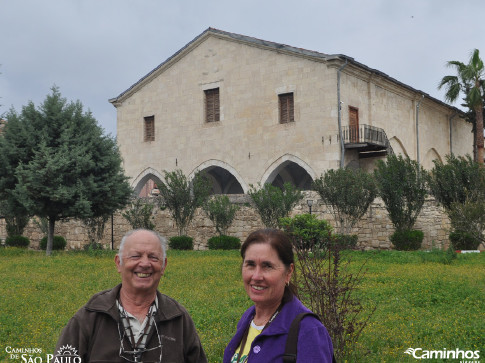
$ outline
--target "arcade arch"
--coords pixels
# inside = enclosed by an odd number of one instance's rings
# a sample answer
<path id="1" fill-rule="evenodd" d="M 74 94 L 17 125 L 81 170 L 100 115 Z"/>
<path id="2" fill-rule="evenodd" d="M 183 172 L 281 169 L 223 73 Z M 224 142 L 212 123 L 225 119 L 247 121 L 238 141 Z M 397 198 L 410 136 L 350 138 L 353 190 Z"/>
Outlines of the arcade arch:
<path id="1" fill-rule="evenodd" d="M 206 173 L 207 177 L 212 181 L 212 194 L 243 194 L 248 191 L 248 187 L 236 170 L 226 163 L 219 160 L 209 160 L 199 165 L 189 176 L 190 180 L 197 171 Z"/>
<path id="2" fill-rule="evenodd" d="M 441 157 L 435 148 L 430 148 L 427 152 L 424 159 L 422 163 L 423 168 L 427 170 L 431 170 L 434 166 L 433 160 L 437 159 L 442 162 L 443 161 Z"/>
<path id="3" fill-rule="evenodd" d="M 285 183 L 289 182 L 299 189 L 304 190 L 310 190 L 312 183 L 316 176 L 316 175 L 310 166 L 296 156 L 287 154 L 281 157 L 271 164 L 271 165 L 266 171 L 262 178 L 261 183 L 269 183 L 275 186 L 282 188 Z"/>
<path id="4" fill-rule="evenodd" d="M 137 176 L 132 183 L 132 186 L 134 186 L 134 195 L 141 197 L 145 197 L 152 196 L 155 191 L 157 184 L 161 182 L 162 176 L 158 171 L 152 168 L 147 168 Z"/>
<path id="5" fill-rule="evenodd" d="M 389 141 L 390 144 L 394 153 L 394 154 L 398 155 L 401 154 L 404 156 L 409 156 L 405 148 L 400 139 L 394 136 Z"/>

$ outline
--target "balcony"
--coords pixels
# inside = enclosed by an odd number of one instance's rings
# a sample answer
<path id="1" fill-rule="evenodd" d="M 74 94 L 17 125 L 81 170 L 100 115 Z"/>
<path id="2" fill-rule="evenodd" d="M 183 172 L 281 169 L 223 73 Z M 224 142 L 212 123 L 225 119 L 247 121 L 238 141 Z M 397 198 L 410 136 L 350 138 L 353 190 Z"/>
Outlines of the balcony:
<path id="1" fill-rule="evenodd" d="M 357 127 L 343 126 L 342 132 L 345 149 L 357 149 L 359 153 L 359 158 L 376 157 L 383 156 L 394 153 L 393 151 L 386 134 L 383 129 L 368 125 L 362 124 Z"/>

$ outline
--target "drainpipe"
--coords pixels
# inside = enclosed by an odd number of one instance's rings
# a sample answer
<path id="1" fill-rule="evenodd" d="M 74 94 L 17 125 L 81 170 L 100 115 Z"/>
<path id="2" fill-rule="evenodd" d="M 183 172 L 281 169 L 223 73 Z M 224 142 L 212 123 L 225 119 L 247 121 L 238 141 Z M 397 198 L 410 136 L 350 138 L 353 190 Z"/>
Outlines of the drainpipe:
<path id="1" fill-rule="evenodd" d="M 417 151 L 417 162 L 419 166 L 420 164 L 420 157 L 419 138 L 419 108 L 421 103 L 425 96 L 423 94 L 422 97 L 420 101 L 418 103 L 416 107 L 416 133 Z"/>
<path id="2" fill-rule="evenodd" d="M 453 118 L 454 118 L 459 114 L 455 113 L 449 119 L 449 135 L 450 151 L 450 155 L 453 155 L 453 151 L 452 136 L 452 122 Z"/>
<path id="3" fill-rule="evenodd" d="M 347 58 L 344 64 L 338 69 L 337 76 L 337 83 L 338 105 L 338 127 L 340 142 L 341 151 L 340 166 L 341 170 L 344 166 L 344 161 L 345 153 L 344 142 L 342 133 L 341 116 L 341 110 L 340 91 L 340 87 L 341 71 L 347 66 L 348 62 Z"/>

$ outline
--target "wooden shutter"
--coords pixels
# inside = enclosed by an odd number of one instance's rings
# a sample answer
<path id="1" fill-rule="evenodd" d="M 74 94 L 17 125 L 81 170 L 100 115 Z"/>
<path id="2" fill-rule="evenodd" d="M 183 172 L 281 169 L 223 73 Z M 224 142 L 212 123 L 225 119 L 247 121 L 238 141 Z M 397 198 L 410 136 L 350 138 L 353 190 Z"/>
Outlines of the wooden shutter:
<path id="1" fill-rule="evenodd" d="M 214 88 L 216 89 L 205 90 L 205 99 L 206 107 L 205 111 L 206 117 L 206 122 L 211 122 L 220 121 L 220 113 L 219 92 L 219 88 Z"/>
<path id="2" fill-rule="evenodd" d="M 294 122 L 294 104 L 293 93 L 287 93 L 285 94 L 280 94 L 279 96 L 280 118 L 280 123 L 283 123 Z"/>
<path id="3" fill-rule="evenodd" d="M 155 139 L 155 131 L 154 120 L 154 116 L 144 117 L 144 141 L 154 141 Z"/>

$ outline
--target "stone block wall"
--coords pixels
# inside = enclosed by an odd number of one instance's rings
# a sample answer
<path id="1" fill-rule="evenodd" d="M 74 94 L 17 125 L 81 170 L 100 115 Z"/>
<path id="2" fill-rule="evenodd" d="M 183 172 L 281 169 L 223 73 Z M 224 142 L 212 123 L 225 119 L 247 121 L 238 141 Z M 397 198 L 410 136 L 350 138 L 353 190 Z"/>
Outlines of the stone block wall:
<path id="1" fill-rule="evenodd" d="M 354 231 L 359 237 L 358 246 L 362 249 L 393 249 L 388 237 L 393 233 L 394 228 L 388 217 L 383 202 L 377 198 Z M 437 205 L 434 199 L 428 198 L 414 228 L 424 231 L 423 249 L 429 249 L 433 247 L 446 249 L 449 245 L 448 235 L 450 226 L 449 220 L 441 207 Z M 250 232 L 263 226 L 257 212 L 249 206 L 250 198 L 246 195 L 230 196 L 233 202 L 239 204 L 240 208 L 232 225 L 228 230 L 228 234 L 244 240 Z M 55 234 L 64 236 L 68 243 L 68 249 L 80 249 L 88 243 L 86 229 L 80 221 L 76 220 L 56 222 Z M 207 248 L 207 240 L 216 234 L 213 224 L 205 215 L 202 210 L 197 210 L 195 217 L 188 229 L 188 235 L 194 238 L 194 249 L 202 250 Z M 107 248 L 118 248 L 122 236 L 131 229 L 130 226 L 121 214 L 117 213 L 105 225 L 104 237 L 100 242 Z M 292 212 L 293 215 L 310 212 L 305 200 L 313 199 L 312 213 L 316 214 L 320 219 L 328 219 L 333 225 L 333 218 L 328 207 L 322 203 L 315 192 L 305 192 L 306 196 Z M 154 211 L 154 221 L 157 231 L 168 238 L 177 235 L 177 229 L 167 210 L 163 211 L 157 208 Z M 37 224 L 32 219 L 23 234 L 31 239 L 31 248 L 38 249 L 43 234 Z M 0 219 L 0 239 L 4 240 L 6 236 L 5 220 Z"/>

